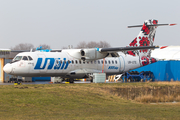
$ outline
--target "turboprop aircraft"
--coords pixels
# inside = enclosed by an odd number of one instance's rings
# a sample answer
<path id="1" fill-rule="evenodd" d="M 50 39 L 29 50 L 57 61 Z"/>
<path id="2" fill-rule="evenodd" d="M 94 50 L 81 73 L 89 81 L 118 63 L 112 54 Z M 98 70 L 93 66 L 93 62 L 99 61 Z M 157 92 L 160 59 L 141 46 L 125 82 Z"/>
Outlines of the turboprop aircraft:
<path id="1" fill-rule="evenodd" d="M 17 54 L 14 58 L 11 63 L 7 63 L 4 67 L 3 70 L 7 73 L 15 76 L 34 77 L 48 76 L 55 77 L 68 78 L 69 83 L 73 83 L 75 78 L 90 78 L 92 81 L 92 73 L 99 73 L 103 72 L 109 75 L 120 74 L 139 67 L 147 65 L 153 63 L 157 61 L 155 58 L 151 58 L 151 49 L 157 48 L 153 44 L 155 36 L 156 29 L 158 26 L 175 25 L 173 24 L 158 24 L 158 20 L 146 20 L 143 25 L 129 26 L 127 28 L 138 27 L 142 27 L 140 32 L 136 38 L 126 47 L 102 48 L 98 48 L 76 49 L 67 49 L 57 50 L 53 49 L 48 52 L 34 51 L 36 52 L 24 52 Z M 117 54 L 120 50 L 121 54 Z M 110 55 L 112 57 L 106 57 Z"/>

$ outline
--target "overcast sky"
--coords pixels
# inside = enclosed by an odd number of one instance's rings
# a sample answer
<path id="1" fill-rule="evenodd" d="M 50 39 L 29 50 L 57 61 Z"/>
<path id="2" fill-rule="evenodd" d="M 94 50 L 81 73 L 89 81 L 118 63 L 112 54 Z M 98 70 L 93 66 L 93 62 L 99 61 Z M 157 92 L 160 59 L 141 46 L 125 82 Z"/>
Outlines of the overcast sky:
<path id="1" fill-rule="evenodd" d="M 172 27 L 158 27 L 155 40 L 155 45 L 180 45 L 180 41 L 179 37 L 180 31 L 180 0 L 136 0 L 0 0 L 0 48 L 9 48 L 14 46 L 20 43 L 30 43 L 37 47 L 40 44 L 49 44 L 53 48 L 61 48 L 64 46 L 72 45 L 75 47 L 79 42 L 84 41 L 104 41 L 109 42 L 111 46 L 115 47 L 120 46 L 127 46 L 138 34 L 141 28 L 134 28 L 128 29 L 127 26 L 130 25 L 136 25 L 143 24 L 144 20 L 149 19 L 157 19 L 161 23 L 177 23 L 177 25 Z"/>

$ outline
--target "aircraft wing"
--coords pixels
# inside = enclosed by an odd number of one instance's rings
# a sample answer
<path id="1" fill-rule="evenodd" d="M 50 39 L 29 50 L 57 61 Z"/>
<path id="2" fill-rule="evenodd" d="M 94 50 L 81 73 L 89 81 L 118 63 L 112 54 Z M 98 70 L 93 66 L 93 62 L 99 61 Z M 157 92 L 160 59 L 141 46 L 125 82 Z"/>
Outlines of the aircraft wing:
<path id="1" fill-rule="evenodd" d="M 72 49 L 67 49 L 63 50 L 59 49 L 53 49 L 49 52 L 66 52 L 71 56 L 75 58 L 80 60 L 80 59 L 84 61 L 90 61 L 104 58 L 110 55 L 113 57 L 118 57 L 118 56 L 117 52 L 132 51 L 140 50 L 153 49 L 160 47 L 158 46 L 138 46 L 140 47 L 136 46 L 138 47 L 120 47 L 104 48 L 94 48 Z"/>
<path id="2" fill-rule="evenodd" d="M 120 47 L 106 48 L 102 48 L 101 47 L 100 52 L 113 52 L 126 51 L 140 50 L 148 49 L 152 49 L 159 48 L 159 46 L 141 46 L 139 47 Z"/>

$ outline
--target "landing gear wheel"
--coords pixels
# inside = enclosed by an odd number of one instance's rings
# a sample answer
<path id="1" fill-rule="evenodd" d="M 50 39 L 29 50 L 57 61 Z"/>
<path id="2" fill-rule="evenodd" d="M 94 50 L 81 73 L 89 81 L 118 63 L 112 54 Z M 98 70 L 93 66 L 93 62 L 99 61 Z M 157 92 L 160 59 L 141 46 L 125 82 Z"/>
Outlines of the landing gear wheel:
<path id="1" fill-rule="evenodd" d="M 90 77 L 90 81 L 92 84 L 93 81 L 93 77 Z"/>
<path id="2" fill-rule="evenodd" d="M 66 79 L 66 82 L 70 82 L 70 79 Z"/>
<path id="3" fill-rule="evenodd" d="M 70 79 L 69 81 L 70 83 L 74 83 L 74 79 Z"/>

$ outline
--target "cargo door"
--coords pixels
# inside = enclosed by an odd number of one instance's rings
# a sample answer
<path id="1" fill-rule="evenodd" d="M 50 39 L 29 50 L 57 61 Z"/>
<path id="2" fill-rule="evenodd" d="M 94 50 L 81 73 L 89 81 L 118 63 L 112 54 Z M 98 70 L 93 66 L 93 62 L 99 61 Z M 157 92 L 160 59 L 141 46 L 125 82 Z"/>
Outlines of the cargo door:
<path id="1" fill-rule="evenodd" d="M 120 67 L 119 72 L 122 73 L 125 69 L 125 61 L 123 56 L 121 54 L 119 58 L 119 63 Z"/>

